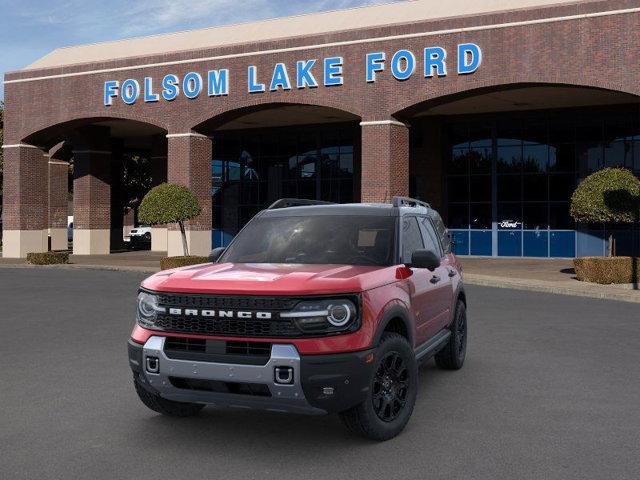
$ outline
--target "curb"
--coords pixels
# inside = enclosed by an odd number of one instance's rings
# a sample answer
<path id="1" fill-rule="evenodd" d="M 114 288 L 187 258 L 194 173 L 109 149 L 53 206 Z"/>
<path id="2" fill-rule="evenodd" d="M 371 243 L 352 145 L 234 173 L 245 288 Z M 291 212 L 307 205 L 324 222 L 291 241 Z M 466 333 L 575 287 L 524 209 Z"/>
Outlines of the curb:
<path id="1" fill-rule="evenodd" d="M 522 279 L 512 279 L 476 274 L 464 273 L 464 280 L 466 284 L 499 288 L 546 293 L 610 300 L 621 301 L 633 303 L 640 303 L 640 291 L 620 291 L 619 287 L 604 285 L 578 284 L 574 286 L 567 286 L 553 282 L 533 281 Z"/>
<path id="2" fill-rule="evenodd" d="M 129 266 L 107 265 L 95 265 L 73 264 L 42 265 L 20 264 L 0 264 L 0 269 L 36 269 L 40 268 L 49 269 L 63 269 L 67 270 L 82 269 L 116 271 L 151 273 L 155 273 L 160 271 L 159 267 Z"/>

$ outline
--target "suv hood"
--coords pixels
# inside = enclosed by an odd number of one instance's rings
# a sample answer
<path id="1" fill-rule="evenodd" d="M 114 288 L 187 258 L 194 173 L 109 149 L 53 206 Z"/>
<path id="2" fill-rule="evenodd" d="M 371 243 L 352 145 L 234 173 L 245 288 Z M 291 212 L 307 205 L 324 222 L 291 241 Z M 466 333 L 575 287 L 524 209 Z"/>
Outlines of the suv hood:
<path id="1" fill-rule="evenodd" d="M 337 265 L 261 264 L 244 264 L 224 263 L 222 264 L 204 264 L 159 272 L 144 281 L 142 287 L 156 291 L 194 293 L 210 293 L 260 295 L 268 294 L 277 295 L 305 295 L 343 293 L 356 293 L 396 281 L 396 267 Z"/>

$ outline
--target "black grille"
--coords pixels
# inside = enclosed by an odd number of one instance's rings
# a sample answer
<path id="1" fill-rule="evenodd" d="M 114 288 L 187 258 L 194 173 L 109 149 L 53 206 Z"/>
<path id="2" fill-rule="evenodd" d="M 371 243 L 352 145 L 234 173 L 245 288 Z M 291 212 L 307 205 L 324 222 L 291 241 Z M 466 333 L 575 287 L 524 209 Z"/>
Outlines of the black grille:
<path id="1" fill-rule="evenodd" d="M 267 385 L 237 382 L 227 382 L 211 380 L 194 379 L 175 377 L 169 377 L 169 380 L 174 387 L 181 389 L 233 394 L 254 396 L 271 397 L 271 393 Z"/>
<path id="2" fill-rule="evenodd" d="M 238 309 L 268 311 L 289 310 L 294 307 L 298 300 L 282 297 L 240 296 L 227 296 L 191 295 L 167 293 L 159 293 L 159 303 L 164 306 L 173 306 L 185 308 L 220 309 Z"/>
<path id="3" fill-rule="evenodd" d="M 168 337 L 165 341 L 165 350 L 185 351 L 194 352 L 206 352 L 206 339 L 194 338 Z"/>
<path id="4" fill-rule="evenodd" d="M 190 316 L 186 317 L 163 314 L 158 316 L 155 325 L 162 330 L 167 332 L 218 336 L 268 337 L 283 337 L 300 336 L 301 332 L 291 320 L 276 320 L 207 318 Z"/>
<path id="5" fill-rule="evenodd" d="M 159 305 L 168 308 L 175 307 L 183 309 L 224 310 L 233 310 L 272 312 L 274 319 L 245 319 L 159 314 L 155 323 L 157 327 L 167 332 L 178 333 L 217 336 L 274 337 L 300 337 L 302 333 L 291 319 L 279 319 L 277 313 L 292 309 L 299 300 L 285 297 L 210 295 L 159 293 Z"/>
<path id="6" fill-rule="evenodd" d="M 271 344 L 264 342 L 254 342 L 232 341 L 226 341 L 226 353 L 233 355 L 243 355 L 270 356 L 271 351 Z"/>

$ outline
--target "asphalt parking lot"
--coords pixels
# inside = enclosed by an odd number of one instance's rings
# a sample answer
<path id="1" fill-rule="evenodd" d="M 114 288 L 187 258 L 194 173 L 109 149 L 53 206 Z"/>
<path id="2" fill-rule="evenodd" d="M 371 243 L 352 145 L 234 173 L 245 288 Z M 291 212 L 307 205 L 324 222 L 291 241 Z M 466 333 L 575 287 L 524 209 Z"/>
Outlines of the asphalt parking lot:
<path id="1" fill-rule="evenodd" d="M 381 445 L 352 437 L 335 417 L 311 417 L 206 408 L 198 418 L 166 419 L 144 408 L 134 393 L 126 355 L 126 341 L 132 325 L 136 287 L 143 274 L 105 271 L 1 268 L 0 273 L 0 479 L 240 479 L 293 478 L 359 479 L 640 479 L 640 308 L 637 304 L 469 286 L 470 336 L 467 363 L 461 372 L 442 372 L 429 362 L 421 368 L 420 390 L 413 418 L 402 436 Z"/>

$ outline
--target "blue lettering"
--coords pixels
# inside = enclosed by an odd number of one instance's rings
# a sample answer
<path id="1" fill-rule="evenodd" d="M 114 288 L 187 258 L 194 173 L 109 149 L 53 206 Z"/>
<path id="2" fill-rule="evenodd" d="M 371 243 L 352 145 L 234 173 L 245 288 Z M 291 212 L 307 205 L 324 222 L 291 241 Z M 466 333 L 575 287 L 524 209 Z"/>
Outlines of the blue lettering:
<path id="1" fill-rule="evenodd" d="M 282 63 L 277 63 L 274 68 L 274 70 L 270 86 L 270 91 L 275 91 L 281 88 L 284 90 L 290 90 L 291 86 L 286 67 L 286 65 Z"/>
<path id="2" fill-rule="evenodd" d="M 440 47 L 432 47 L 424 49 L 424 77 L 433 77 L 433 70 L 435 70 L 438 77 L 447 75 L 446 64 L 445 62 L 446 58 L 446 50 Z"/>
<path id="3" fill-rule="evenodd" d="M 458 44 L 458 74 L 469 74 L 474 72 L 478 69 L 482 62 L 482 53 L 480 47 L 474 43 Z"/>
<path id="4" fill-rule="evenodd" d="M 202 90 L 202 79 L 201 75 L 196 72 L 188 72 L 183 79 L 183 83 L 182 87 L 185 96 L 190 99 L 193 99 L 199 96 Z"/>
<path id="5" fill-rule="evenodd" d="M 223 96 L 228 95 L 229 91 L 229 82 L 228 69 L 224 69 L 220 70 L 210 70 L 208 73 L 208 96 Z"/>
<path id="6" fill-rule="evenodd" d="M 398 80 L 407 80 L 415 72 L 416 62 L 414 54 L 408 50 L 398 50 L 393 56 L 391 60 L 391 71 L 393 76 Z"/>
<path id="7" fill-rule="evenodd" d="M 153 79 L 150 77 L 145 77 L 144 82 L 144 102 L 157 102 L 159 99 L 159 94 L 153 92 Z"/>
<path id="8" fill-rule="evenodd" d="M 324 85 L 326 86 L 343 85 L 343 79 L 342 75 L 343 71 L 343 57 L 331 57 L 324 59 Z"/>
<path id="9" fill-rule="evenodd" d="M 383 52 L 378 52 L 374 53 L 366 54 L 366 81 L 370 83 L 376 81 L 376 72 L 380 72 L 384 71 L 385 67 L 386 54 Z"/>
<path id="10" fill-rule="evenodd" d="M 179 94 L 179 89 L 178 85 L 179 81 L 177 76 L 173 74 L 169 74 L 164 77 L 162 83 L 163 90 L 162 92 L 162 96 L 165 100 L 170 101 L 174 100 Z"/>
<path id="11" fill-rule="evenodd" d="M 316 63 L 317 59 L 312 59 L 310 60 L 302 61 L 298 61 L 296 65 L 296 76 L 297 88 L 300 89 L 308 87 L 313 88 L 318 87 L 318 83 L 312 73 L 311 70 Z"/>
<path id="12" fill-rule="evenodd" d="M 257 82 L 256 78 L 257 76 L 257 66 L 248 66 L 248 93 L 259 93 L 265 91 L 265 85 Z"/>
<path id="13" fill-rule="evenodd" d="M 138 98 L 140 93 L 140 87 L 138 81 L 134 79 L 127 79 L 122 83 L 121 94 L 122 99 L 124 103 L 129 104 L 134 104 Z"/>
<path id="14" fill-rule="evenodd" d="M 118 93 L 119 81 L 108 81 L 104 83 L 104 106 L 111 106 L 113 103 L 113 98 L 117 97 Z"/>

